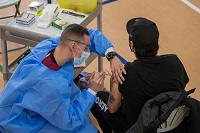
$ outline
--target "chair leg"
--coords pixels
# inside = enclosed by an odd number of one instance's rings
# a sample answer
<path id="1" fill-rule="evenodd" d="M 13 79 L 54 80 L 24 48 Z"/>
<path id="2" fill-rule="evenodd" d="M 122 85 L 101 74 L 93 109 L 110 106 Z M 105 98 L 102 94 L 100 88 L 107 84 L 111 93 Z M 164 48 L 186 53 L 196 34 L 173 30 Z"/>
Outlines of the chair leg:
<path id="1" fill-rule="evenodd" d="M 8 18 L 14 17 L 16 15 L 12 14 L 14 15 L 10 15 L 5 17 L 1 17 L 0 20 L 2 20 Z"/>
<path id="2" fill-rule="evenodd" d="M 0 18 L 0 20 L 1 20 L 12 17 L 16 18 L 18 14 L 19 16 L 20 14 L 19 8 L 20 6 L 21 0 L 16 4 L 15 5 L 16 10 L 15 14 L 10 15 L 3 17 Z"/>
<path id="3" fill-rule="evenodd" d="M 19 7 L 20 7 L 21 0 L 16 4 L 15 5 L 16 11 L 14 17 L 15 18 L 18 16 L 16 15 L 20 15 Z"/>
<path id="4" fill-rule="evenodd" d="M 28 48 L 27 46 L 22 46 L 20 47 L 7 50 L 7 52 L 10 52 L 18 50 L 23 49 L 27 47 Z M 1 52 L 0 52 L 1 55 L 3 53 Z"/>
<path id="5" fill-rule="evenodd" d="M 16 18 L 18 14 L 19 16 L 20 14 L 19 8 L 20 6 L 21 0 L 16 4 L 15 5 L 16 11 L 14 15 L 10 15 L 5 17 L 0 18 L 1 19 L 9 18 L 12 17 Z M 7 52 L 11 52 L 16 50 L 20 50 L 21 49 L 26 48 L 26 46 L 24 46 L 17 48 L 8 50 Z M 1 55 L 1 51 L 0 53 Z"/>
<path id="6" fill-rule="evenodd" d="M 20 47 L 8 50 L 7 52 L 10 52 L 22 49 L 27 47 L 28 46 L 24 46 Z"/>

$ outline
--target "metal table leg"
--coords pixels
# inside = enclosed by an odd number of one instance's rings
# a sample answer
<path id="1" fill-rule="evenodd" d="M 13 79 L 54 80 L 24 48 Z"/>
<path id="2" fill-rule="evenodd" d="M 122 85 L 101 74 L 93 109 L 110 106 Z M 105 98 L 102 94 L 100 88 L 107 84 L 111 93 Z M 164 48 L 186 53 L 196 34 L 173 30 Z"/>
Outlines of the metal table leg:
<path id="1" fill-rule="evenodd" d="M 1 43 L 2 53 L 3 69 L 3 74 L 4 84 L 5 86 L 9 78 L 9 74 L 8 61 L 7 47 L 7 43 L 6 40 L 1 39 Z"/>
<path id="2" fill-rule="evenodd" d="M 102 13 L 100 13 L 97 17 L 97 29 L 102 32 Z M 100 71 L 98 72 L 103 71 L 103 58 L 100 56 L 98 56 L 98 71 Z M 101 2 L 101 4 L 102 4 L 102 3 Z"/>

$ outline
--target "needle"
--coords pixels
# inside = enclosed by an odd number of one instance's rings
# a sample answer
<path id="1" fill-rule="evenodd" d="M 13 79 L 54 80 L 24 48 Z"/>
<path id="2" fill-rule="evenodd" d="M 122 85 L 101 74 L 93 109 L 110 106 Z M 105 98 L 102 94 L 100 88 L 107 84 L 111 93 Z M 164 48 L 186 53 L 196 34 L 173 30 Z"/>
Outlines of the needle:
<path id="1" fill-rule="evenodd" d="M 105 72 L 107 72 L 106 75 L 111 76 L 113 75 L 109 72 L 109 71 L 105 69 Z"/>
<path id="2" fill-rule="evenodd" d="M 113 76 L 112 75 L 109 71 L 105 69 L 104 72 L 105 70 L 105 75 L 109 76 Z M 95 72 L 98 74 L 99 74 L 99 72 Z"/>

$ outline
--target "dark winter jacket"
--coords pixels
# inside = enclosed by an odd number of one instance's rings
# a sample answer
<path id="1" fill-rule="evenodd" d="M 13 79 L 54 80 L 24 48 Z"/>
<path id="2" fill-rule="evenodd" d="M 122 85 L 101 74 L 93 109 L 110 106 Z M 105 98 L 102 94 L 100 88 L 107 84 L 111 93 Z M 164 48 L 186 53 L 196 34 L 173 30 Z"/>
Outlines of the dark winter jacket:
<path id="1" fill-rule="evenodd" d="M 151 99 L 145 103 L 139 116 L 137 122 L 126 132 L 129 133 L 156 133 L 159 126 L 166 121 L 169 116 L 173 110 L 177 107 L 181 105 L 184 105 L 190 108 L 190 111 L 188 121 L 188 126 L 187 128 L 189 132 L 187 133 L 200 133 L 200 113 L 198 113 L 198 110 L 200 110 L 200 102 L 194 99 L 186 97 L 189 96 L 187 95 L 194 92 L 194 89 L 187 92 L 184 90 L 182 90 L 178 92 L 165 92 L 158 95 Z"/>

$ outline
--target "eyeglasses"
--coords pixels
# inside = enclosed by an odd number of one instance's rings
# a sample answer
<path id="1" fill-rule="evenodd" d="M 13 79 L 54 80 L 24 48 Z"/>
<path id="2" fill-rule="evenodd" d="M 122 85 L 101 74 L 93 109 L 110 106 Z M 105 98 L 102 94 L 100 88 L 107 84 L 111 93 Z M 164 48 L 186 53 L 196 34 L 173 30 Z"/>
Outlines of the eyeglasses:
<path id="1" fill-rule="evenodd" d="M 81 44 L 85 45 L 89 47 L 91 44 L 92 43 L 89 44 L 81 42 L 77 40 L 70 39 L 68 38 L 67 40 L 75 42 Z"/>

